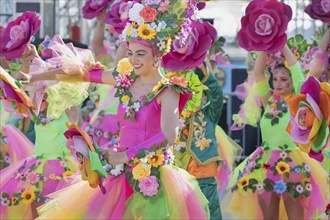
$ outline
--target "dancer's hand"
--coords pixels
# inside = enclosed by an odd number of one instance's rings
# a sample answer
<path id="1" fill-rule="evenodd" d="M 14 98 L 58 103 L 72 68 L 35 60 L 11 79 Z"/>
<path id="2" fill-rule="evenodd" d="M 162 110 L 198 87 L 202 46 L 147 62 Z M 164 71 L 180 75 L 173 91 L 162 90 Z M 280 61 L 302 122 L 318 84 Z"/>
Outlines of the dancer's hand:
<path id="1" fill-rule="evenodd" d="M 126 163 L 129 161 L 125 152 L 117 152 L 112 149 L 108 149 L 103 151 L 102 150 L 101 155 L 102 155 L 105 160 L 106 158 L 107 163 L 110 165 L 117 165 L 121 164 Z"/>
<path id="2" fill-rule="evenodd" d="M 28 63 L 34 59 L 34 58 L 39 56 L 37 52 L 36 48 L 33 44 L 29 44 L 24 51 L 21 57 L 22 64 L 23 63 Z"/>
<path id="3" fill-rule="evenodd" d="M 21 71 L 14 73 L 13 76 L 15 79 L 21 81 L 22 84 L 28 84 L 32 83 L 32 76 Z"/>

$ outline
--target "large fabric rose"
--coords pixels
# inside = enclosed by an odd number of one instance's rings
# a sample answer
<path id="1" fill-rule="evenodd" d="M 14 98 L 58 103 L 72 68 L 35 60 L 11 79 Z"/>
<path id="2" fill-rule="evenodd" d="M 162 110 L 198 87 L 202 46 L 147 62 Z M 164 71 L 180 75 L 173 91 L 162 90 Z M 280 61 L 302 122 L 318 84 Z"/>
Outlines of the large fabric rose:
<path id="1" fill-rule="evenodd" d="M 85 3 L 85 4 L 82 9 L 83 17 L 86 19 L 92 19 L 100 15 L 113 1 L 114 0 L 87 0 Z"/>
<path id="2" fill-rule="evenodd" d="M 142 195 L 149 196 L 153 196 L 157 194 L 158 190 L 159 184 L 156 177 L 154 176 L 150 176 L 144 179 L 140 180 L 139 185 L 140 191 L 144 194 Z"/>
<path id="3" fill-rule="evenodd" d="M 312 3 L 307 6 L 304 11 L 312 18 L 314 19 L 318 19 L 326 23 L 329 22 L 330 22 L 330 1 L 328 0 L 312 0 Z"/>
<path id="4" fill-rule="evenodd" d="M 126 23 L 128 19 L 128 0 L 122 0 L 112 5 L 110 9 L 106 14 L 103 20 L 105 23 L 110 24 L 112 25 L 117 33 L 121 34 L 125 27 Z"/>
<path id="5" fill-rule="evenodd" d="M 241 19 L 241 25 L 242 27 L 238 34 L 238 43 L 240 46 L 248 51 L 264 51 L 267 53 L 273 53 L 278 51 L 282 49 L 286 42 L 287 36 L 285 32 L 287 28 L 288 24 L 292 17 L 292 10 L 287 4 L 281 3 L 276 0 L 254 0 L 248 5 L 246 9 L 245 14 Z"/>
<path id="6" fill-rule="evenodd" d="M 41 19 L 35 12 L 27 11 L 20 16 L 15 20 L 9 23 L 5 30 L 1 32 L 0 39 L 1 44 L 0 45 L 0 56 L 4 56 L 8 60 L 13 60 L 20 57 L 23 53 L 27 45 L 31 40 L 33 36 L 39 29 L 41 24 Z"/>
<path id="7" fill-rule="evenodd" d="M 329 135 L 330 117 L 330 86 L 325 83 L 320 83 L 315 77 L 309 77 L 302 87 L 301 94 L 291 97 L 289 101 L 291 120 L 287 130 L 302 151 L 309 153 L 311 157 L 322 161 L 322 150 L 326 143 Z"/>
<path id="8" fill-rule="evenodd" d="M 191 25 L 192 25 L 192 30 L 189 35 L 184 44 L 178 40 L 174 41 L 172 45 L 171 51 L 162 58 L 162 66 L 166 69 L 172 71 L 187 70 L 192 69 L 200 65 L 204 60 L 206 56 L 207 52 L 211 47 L 215 41 L 217 33 L 214 27 L 210 23 L 206 22 L 193 21 Z"/>

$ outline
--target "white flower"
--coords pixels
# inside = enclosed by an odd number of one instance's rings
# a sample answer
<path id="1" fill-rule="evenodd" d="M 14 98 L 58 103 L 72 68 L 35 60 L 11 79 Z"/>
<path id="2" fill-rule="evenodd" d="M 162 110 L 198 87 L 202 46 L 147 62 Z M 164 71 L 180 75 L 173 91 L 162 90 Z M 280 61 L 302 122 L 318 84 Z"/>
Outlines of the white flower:
<path id="1" fill-rule="evenodd" d="M 10 202 L 11 201 L 7 198 L 1 198 L 1 205 L 4 206 L 9 206 Z"/>
<path id="2" fill-rule="evenodd" d="M 161 41 L 157 43 L 157 46 L 161 52 L 165 47 L 165 41 Z"/>
<path id="3" fill-rule="evenodd" d="M 199 19 L 200 19 L 200 17 L 199 10 L 195 9 L 197 10 L 194 10 L 194 14 L 191 16 L 191 20 L 195 21 Z"/>
<path id="4" fill-rule="evenodd" d="M 307 191 L 311 191 L 312 189 L 312 184 L 308 183 L 306 183 L 305 187 Z"/>
<path id="5" fill-rule="evenodd" d="M 155 30 L 157 28 L 157 24 L 154 22 L 153 22 L 147 26 L 149 27 L 147 28 Z"/>
<path id="6" fill-rule="evenodd" d="M 6 163 L 10 163 L 11 161 L 11 157 L 10 159 L 9 155 L 6 155 L 4 158 L 4 160 Z"/>
<path id="7" fill-rule="evenodd" d="M 61 167 L 65 167 L 66 166 L 66 162 L 62 160 L 59 162 Z"/>
<path id="8" fill-rule="evenodd" d="M 122 164 L 118 165 L 113 166 L 116 168 L 110 170 L 110 174 L 114 176 L 117 176 L 121 174 L 124 170 L 124 165 Z"/>
<path id="9" fill-rule="evenodd" d="M 311 170 L 310 166 L 307 164 L 305 164 L 304 167 L 307 172 L 310 172 Z"/>
<path id="10" fill-rule="evenodd" d="M 134 21 L 138 23 L 138 25 L 142 25 L 140 24 L 144 23 L 144 19 L 139 15 L 140 11 L 142 11 L 144 7 L 143 5 L 139 3 L 135 3 L 131 9 L 129 11 L 129 19 L 132 21 Z"/>
<path id="11" fill-rule="evenodd" d="M 181 148 L 185 148 L 186 146 L 186 142 L 181 142 L 177 144 L 175 144 L 173 145 L 175 150 L 180 151 Z"/>
<path id="12" fill-rule="evenodd" d="M 138 35 L 137 29 L 133 28 L 130 33 L 130 36 L 134 38 L 138 36 L 137 33 Z"/>
<path id="13" fill-rule="evenodd" d="M 287 157 L 287 153 L 283 151 L 280 153 L 280 157 L 283 159 L 285 159 Z"/>
<path id="14" fill-rule="evenodd" d="M 140 109 L 140 103 L 139 102 L 135 102 L 132 106 L 132 109 L 133 107 L 136 112 Z"/>
<path id="15" fill-rule="evenodd" d="M 296 191 L 300 194 L 304 191 L 304 187 L 303 186 L 299 184 L 299 185 L 296 186 Z"/>
<path id="16" fill-rule="evenodd" d="M 181 129 L 185 127 L 185 120 L 181 118 L 179 118 L 179 129 Z"/>
<path id="17" fill-rule="evenodd" d="M 260 191 L 264 189 L 263 183 L 258 183 L 256 186 L 257 191 Z"/>
<path id="18" fill-rule="evenodd" d="M 154 152 L 149 152 L 147 156 L 147 157 L 151 157 L 150 158 L 156 155 L 156 153 Z"/>
<path id="19" fill-rule="evenodd" d="M 165 21 L 161 21 L 160 23 L 159 21 L 158 27 L 157 25 L 156 31 L 159 32 L 163 29 L 166 28 L 167 25 Z"/>

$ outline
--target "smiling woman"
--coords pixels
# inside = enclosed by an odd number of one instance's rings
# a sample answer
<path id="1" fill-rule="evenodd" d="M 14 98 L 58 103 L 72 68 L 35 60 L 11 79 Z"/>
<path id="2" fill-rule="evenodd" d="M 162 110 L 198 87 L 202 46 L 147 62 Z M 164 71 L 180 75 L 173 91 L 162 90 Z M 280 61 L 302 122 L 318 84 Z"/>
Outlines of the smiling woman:
<path id="1" fill-rule="evenodd" d="M 173 38 L 178 35 L 180 30 L 187 31 L 188 27 L 182 28 L 183 21 L 193 16 L 196 6 L 194 2 L 171 1 L 147 1 L 133 4 L 128 14 L 130 20 L 123 31 L 126 41 L 117 52 L 118 66 L 113 70 L 105 70 L 98 64 L 90 64 L 64 71 L 59 69 L 32 76 L 32 81 L 42 79 L 56 79 L 88 81 L 115 85 L 116 91 L 115 97 L 119 97 L 118 116 L 120 127 L 120 146 L 102 151 L 101 155 L 111 166 L 108 170 L 110 175 L 103 182 L 102 190 L 88 188 L 88 182 L 80 182 L 52 195 L 52 200 L 38 210 L 41 219 L 65 218 L 120 219 L 126 218 L 133 219 L 141 218 L 146 219 L 209 219 L 208 203 L 200 189 L 196 180 L 185 171 L 173 166 L 173 156 L 169 148 L 177 136 L 179 117 L 192 93 L 184 73 L 175 72 L 168 75 L 161 72 L 160 68 L 160 60 L 169 50 Z M 129 58 L 120 60 L 126 52 Z M 117 169 L 118 165 L 124 169 Z M 80 161 L 86 160 L 78 157 Z M 105 189 L 107 194 L 103 195 Z"/>

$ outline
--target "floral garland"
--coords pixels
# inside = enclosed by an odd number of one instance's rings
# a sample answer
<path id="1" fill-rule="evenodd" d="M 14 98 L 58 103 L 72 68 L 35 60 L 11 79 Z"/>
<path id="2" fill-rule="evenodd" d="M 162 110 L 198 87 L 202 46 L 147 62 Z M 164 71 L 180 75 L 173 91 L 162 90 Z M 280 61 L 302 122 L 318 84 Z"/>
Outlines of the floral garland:
<path id="1" fill-rule="evenodd" d="M 264 152 L 271 149 L 267 146 L 263 148 L 259 147 L 246 163 L 244 167 L 243 172 L 239 171 L 236 185 L 232 187 L 231 191 L 242 190 L 246 192 L 250 189 L 253 193 L 256 192 L 260 194 L 265 191 L 269 192 L 273 191 L 280 195 L 286 192 L 290 194 L 295 198 L 302 196 L 309 197 L 312 189 L 312 186 L 309 180 L 310 176 L 311 168 L 307 163 L 303 163 L 294 167 L 290 167 L 289 162 L 292 162 L 292 160 L 289 156 L 290 150 L 286 149 L 289 147 L 286 144 L 284 147 L 280 147 L 281 151 L 280 158 L 275 162 L 273 166 L 269 164 L 262 164 L 261 161 Z M 258 180 L 254 178 L 249 178 L 243 175 L 252 173 L 254 170 L 258 170 L 260 169 L 267 169 L 273 171 L 273 176 L 283 176 L 283 179 L 289 179 L 291 173 L 300 174 L 304 180 L 300 182 L 286 181 L 288 182 L 282 180 L 274 181 L 269 178 L 265 178 L 262 182 L 258 182 Z"/>
<path id="2" fill-rule="evenodd" d="M 188 83 L 185 77 L 180 75 L 175 72 L 170 72 L 165 75 L 157 84 L 152 90 L 152 92 L 146 95 L 142 96 L 137 100 L 133 102 L 131 100 L 132 94 L 129 90 L 129 88 L 132 84 L 138 77 L 135 73 L 132 66 L 127 58 L 120 60 L 117 67 L 113 72 L 114 77 L 116 81 L 116 85 L 115 87 L 117 90 L 115 96 L 119 98 L 120 102 L 125 110 L 124 119 L 130 118 L 130 120 L 135 121 L 135 113 L 137 112 L 156 97 L 157 95 L 163 88 L 168 87 L 175 90 L 180 93 L 186 93 L 190 92 L 190 88 L 188 88 Z"/>
<path id="3" fill-rule="evenodd" d="M 15 173 L 14 178 L 24 182 L 24 190 L 11 193 L 5 192 L 1 192 L 0 203 L 1 205 L 6 207 L 9 206 L 18 206 L 21 202 L 28 205 L 34 202 L 36 203 L 49 201 L 49 198 L 45 197 L 41 195 L 41 191 L 42 183 L 48 179 L 59 180 L 69 176 L 73 175 L 73 173 L 67 166 L 67 162 L 65 158 L 59 157 L 57 158 L 64 171 L 60 176 L 56 176 L 55 173 L 51 174 L 47 177 L 36 171 L 42 164 L 42 156 L 36 156 L 32 163 L 27 164 L 27 160 Z"/>
<path id="4" fill-rule="evenodd" d="M 274 125 L 279 123 L 279 120 L 284 114 L 288 112 L 288 107 L 287 100 L 292 96 L 287 96 L 281 103 L 280 98 L 278 95 L 274 94 L 273 98 L 268 101 L 268 106 L 269 104 L 270 108 L 269 112 L 266 113 L 265 112 L 264 117 L 271 120 L 271 125 L 274 126 Z"/>
<path id="5" fill-rule="evenodd" d="M 145 196 L 148 197 L 156 196 L 158 193 L 161 185 L 160 176 L 160 167 L 167 165 L 172 165 L 174 161 L 174 157 L 172 153 L 168 148 L 168 143 L 166 140 L 159 144 L 160 148 L 158 150 L 155 144 L 149 151 L 145 149 L 141 149 L 139 154 L 133 159 L 129 161 L 130 165 L 125 167 L 125 171 L 126 177 L 130 185 L 135 191 L 139 192 Z"/>

